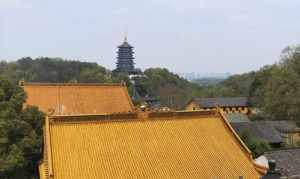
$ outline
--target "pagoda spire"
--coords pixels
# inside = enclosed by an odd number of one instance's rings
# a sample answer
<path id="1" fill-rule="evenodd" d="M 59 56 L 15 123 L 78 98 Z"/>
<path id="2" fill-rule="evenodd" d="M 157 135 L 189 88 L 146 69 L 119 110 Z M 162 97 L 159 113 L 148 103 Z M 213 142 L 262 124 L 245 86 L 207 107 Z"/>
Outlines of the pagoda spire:
<path id="1" fill-rule="evenodd" d="M 124 42 L 127 42 L 127 33 L 125 33 L 124 38 Z"/>

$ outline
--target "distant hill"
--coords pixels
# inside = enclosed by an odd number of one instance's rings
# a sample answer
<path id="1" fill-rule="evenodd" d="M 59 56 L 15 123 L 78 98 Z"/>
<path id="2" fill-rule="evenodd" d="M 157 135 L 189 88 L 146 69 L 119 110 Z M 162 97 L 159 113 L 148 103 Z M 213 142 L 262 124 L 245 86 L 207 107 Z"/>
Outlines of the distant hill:
<path id="1" fill-rule="evenodd" d="M 207 77 L 205 78 L 200 78 L 192 80 L 191 82 L 198 84 L 200 86 L 207 86 L 219 84 L 219 83 L 224 81 L 225 80 L 227 79 L 225 78 L 221 78 L 211 77 Z"/>
<path id="2" fill-rule="evenodd" d="M 220 79 L 224 78 L 224 79 L 229 77 L 230 76 L 232 75 L 229 73 L 203 73 L 191 72 L 189 73 L 178 73 L 180 77 L 184 77 L 183 78 L 188 80 L 191 81 L 199 79 L 208 78 L 220 78 Z"/>

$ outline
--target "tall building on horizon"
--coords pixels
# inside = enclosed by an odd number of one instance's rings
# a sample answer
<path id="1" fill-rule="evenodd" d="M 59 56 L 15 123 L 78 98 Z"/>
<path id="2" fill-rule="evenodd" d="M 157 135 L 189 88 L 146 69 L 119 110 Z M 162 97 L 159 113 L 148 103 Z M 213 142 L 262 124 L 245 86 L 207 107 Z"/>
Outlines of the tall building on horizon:
<path id="1" fill-rule="evenodd" d="M 117 54 L 118 54 L 117 58 L 116 69 L 115 68 L 114 72 L 122 72 L 132 74 L 136 73 L 136 70 L 134 66 L 134 50 L 133 52 L 134 47 L 129 44 L 127 40 L 127 38 L 125 35 L 124 41 L 118 48 Z"/>

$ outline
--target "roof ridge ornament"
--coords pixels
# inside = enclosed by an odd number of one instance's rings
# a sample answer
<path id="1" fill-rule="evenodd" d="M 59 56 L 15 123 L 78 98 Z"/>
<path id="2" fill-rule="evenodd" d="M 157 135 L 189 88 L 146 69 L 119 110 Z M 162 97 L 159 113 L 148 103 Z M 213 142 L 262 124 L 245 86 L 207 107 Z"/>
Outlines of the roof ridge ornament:
<path id="1" fill-rule="evenodd" d="M 128 41 L 127 37 L 127 33 L 125 33 L 124 40 L 124 42 L 127 42 Z"/>

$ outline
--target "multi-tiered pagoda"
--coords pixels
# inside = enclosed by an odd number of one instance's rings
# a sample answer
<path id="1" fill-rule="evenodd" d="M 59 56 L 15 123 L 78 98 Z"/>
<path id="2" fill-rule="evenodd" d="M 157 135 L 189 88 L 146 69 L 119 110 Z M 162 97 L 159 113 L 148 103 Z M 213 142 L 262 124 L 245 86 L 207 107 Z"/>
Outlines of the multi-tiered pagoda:
<path id="1" fill-rule="evenodd" d="M 135 70 L 134 64 L 135 64 L 133 60 L 134 60 L 134 55 L 133 57 L 134 52 L 133 49 L 134 47 L 130 45 L 127 41 L 127 40 L 126 36 L 122 45 L 118 46 L 118 52 L 117 61 L 116 65 L 117 65 L 116 69 L 113 71 L 118 72 L 123 72 L 127 73 L 132 74 L 136 73 L 136 68 Z"/>

